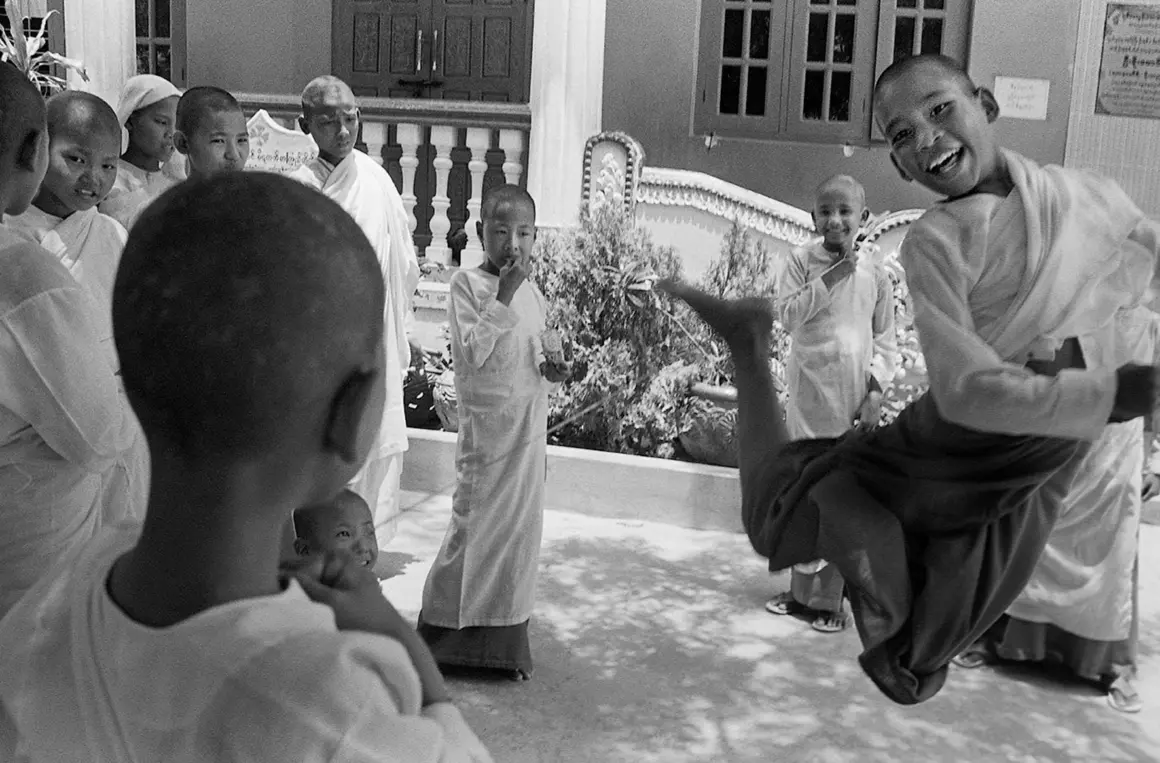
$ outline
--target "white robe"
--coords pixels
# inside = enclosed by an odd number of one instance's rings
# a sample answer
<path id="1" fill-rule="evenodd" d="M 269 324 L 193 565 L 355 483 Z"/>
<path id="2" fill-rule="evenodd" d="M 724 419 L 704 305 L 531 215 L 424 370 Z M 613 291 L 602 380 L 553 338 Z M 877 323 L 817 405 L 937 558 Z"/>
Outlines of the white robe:
<path id="1" fill-rule="evenodd" d="M 792 340 L 786 371 L 788 394 L 785 418 L 791 439 L 836 437 L 848 431 L 868 391 L 868 376 L 872 374 L 882 390 L 888 389 L 894 377 L 898 355 L 894 324 L 893 285 L 883 265 L 866 253 L 860 257 L 854 274 L 837 283 L 831 293 L 820 277 L 834 262 L 834 255 L 824 249 L 820 242 L 793 251 L 784 266 L 778 281 L 777 314 Z"/>
<path id="2" fill-rule="evenodd" d="M 175 161 L 170 161 L 155 172 L 147 172 L 122 159 L 118 159 L 118 171 L 117 178 L 111 191 L 99 205 L 99 210 L 121 224 L 126 230 L 130 230 L 144 209 L 155 199 L 184 179 L 183 171 Z"/>
<path id="3" fill-rule="evenodd" d="M 1099 641 L 1122 641 L 1132 634 L 1134 569 L 1138 551 L 1144 447 L 1143 421 L 1139 419 L 1108 426 L 1080 465 L 1052 534 L 1028 585 L 1007 611 L 1011 616 L 1029 622 L 1051 624 L 1082 638 Z M 1097 334 L 1079 337 L 1088 366 L 1117 368 L 1127 363 L 1152 364 L 1160 357 L 1160 317 L 1143 307 L 1122 311 L 1116 322 Z"/>
<path id="4" fill-rule="evenodd" d="M 150 628 L 131 620 L 109 596 L 106 583 L 113 563 L 136 543 L 137 527 L 124 525 L 110 529 L 58 565 L 0 625 L 0 759 L 20 763 L 103 763 L 226 761 L 382 761 L 482 763 L 491 760 L 454 705 L 439 703 L 423 708 L 420 678 L 403 644 L 378 634 L 337 630 L 331 608 L 311 602 L 296 582 L 279 595 L 245 599 L 210 609 L 168 628 Z"/>
<path id="5" fill-rule="evenodd" d="M 540 336 L 545 328 L 545 300 L 536 286 L 527 280 L 507 307 L 497 301 L 498 277 L 473 269 L 457 271 L 450 282 L 450 332 L 458 405 L 457 484 L 450 523 L 442 547 L 428 575 L 423 593 L 422 619 L 425 624 L 453 629 L 475 626 L 510 626 L 526 622 L 532 614 L 541 541 L 546 468 L 548 397 L 552 385 L 543 378 L 539 366 L 545 360 Z"/>
<path id="6" fill-rule="evenodd" d="M 419 269 L 405 209 L 400 195 L 388 173 L 364 152 L 354 150 L 336 166 L 316 157 L 289 176 L 319 190 L 342 206 L 362 228 L 378 256 L 386 289 L 384 325 L 387 391 L 382 423 L 367 463 L 351 483 L 351 488 L 367 501 L 373 511 L 379 544 L 386 545 L 398 512 L 398 483 L 403 453 L 408 449 L 402 384 L 411 359 L 406 327 L 410 326 L 412 299 L 419 280 Z"/>
<path id="7" fill-rule="evenodd" d="M 95 302 L 53 255 L 43 250 L 16 252 L 31 245 L 0 225 L 0 323 L 0 523 L 0 614 L 8 610 L 66 551 L 89 539 L 101 523 L 102 496 L 114 482 L 124 488 L 124 500 L 143 503 L 145 496 L 130 489 L 127 463 L 137 447 L 139 428 L 117 384 L 109 357 L 102 349 L 95 329 L 101 322 Z"/>

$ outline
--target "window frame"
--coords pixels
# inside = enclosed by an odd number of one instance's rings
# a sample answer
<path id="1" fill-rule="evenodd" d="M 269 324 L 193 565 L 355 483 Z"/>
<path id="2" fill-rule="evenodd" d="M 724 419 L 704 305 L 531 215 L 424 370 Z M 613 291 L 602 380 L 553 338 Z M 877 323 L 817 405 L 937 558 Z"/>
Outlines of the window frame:
<path id="1" fill-rule="evenodd" d="M 697 44 L 697 67 L 691 119 L 691 135 L 731 139 L 831 145 L 873 146 L 885 143 L 872 117 L 872 85 L 892 61 L 896 19 L 902 16 L 917 16 L 920 31 L 923 18 L 937 16 L 943 20 L 941 52 L 966 64 L 974 0 L 945 0 L 943 11 L 925 8 L 925 0 L 917 0 L 915 10 L 897 8 L 897 0 L 854 0 L 848 5 L 840 5 L 834 0 L 701 0 Z M 832 63 L 834 15 L 849 7 L 855 14 L 853 63 L 849 65 L 851 74 L 850 121 L 837 123 L 802 118 L 805 71 L 818 68 L 818 63 L 805 61 L 811 12 L 826 10 L 832 15 L 827 32 L 827 60 L 824 67 L 843 69 L 845 65 Z M 766 95 L 766 114 L 760 117 L 743 114 L 747 72 L 743 67 L 738 115 L 718 114 L 723 65 L 748 66 L 752 62 L 747 57 L 752 9 L 772 10 L 771 30 L 777 32 L 780 22 L 785 34 L 771 34 Z M 723 57 L 724 23 L 726 9 L 746 10 L 742 38 L 742 59 Z M 829 78 L 822 108 L 828 108 Z M 921 33 L 916 34 L 914 46 L 921 45 Z M 859 50 L 866 51 L 860 60 Z"/>
<path id="2" fill-rule="evenodd" d="M 177 88 L 186 88 L 187 82 L 186 0 L 168 0 L 170 8 L 170 33 L 168 37 L 154 35 L 155 27 L 156 4 L 167 0 L 134 0 L 134 60 L 139 62 L 137 51 L 139 46 L 144 45 L 148 46 L 149 71 L 137 71 L 138 74 L 156 74 L 155 67 L 155 47 L 160 46 L 168 46 L 170 55 L 170 80 Z M 147 2 L 149 18 L 149 35 L 145 36 L 136 35 L 136 10 L 137 2 Z"/>

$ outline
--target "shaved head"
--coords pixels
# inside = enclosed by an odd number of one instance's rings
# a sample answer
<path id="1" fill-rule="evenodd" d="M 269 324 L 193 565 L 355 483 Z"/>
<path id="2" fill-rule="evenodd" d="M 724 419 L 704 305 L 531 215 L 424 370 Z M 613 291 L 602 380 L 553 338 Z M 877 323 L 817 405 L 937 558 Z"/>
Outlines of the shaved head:
<path id="1" fill-rule="evenodd" d="M 30 80 L 11 63 L 0 61 L 0 156 L 5 162 L 5 167 L 26 146 L 35 144 L 39 134 L 45 130 L 46 110 L 44 99 Z"/>
<path id="2" fill-rule="evenodd" d="M 847 193 L 851 199 L 857 202 L 861 207 L 865 207 L 866 197 L 863 185 L 852 176 L 839 174 L 830 177 L 823 181 L 815 190 L 815 199 L 819 198 L 828 192 L 839 191 Z"/>
<path id="3" fill-rule="evenodd" d="M 67 132 L 77 135 L 89 135 L 96 134 L 113 137 L 119 145 L 121 138 L 121 128 L 114 110 L 106 101 L 92 94 L 78 91 L 63 91 L 51 97 L 47 102 L 47 123 L 50 137 L 60 133 Z"/>
<path id="4" fill-rule="evenodd" d="M 329 405 L 357 374 L 381 375 L 384 287 L 376 255 L 359 226 L 337 203 L 294 180 L 261 172 L 238 172 L 191 180 L 174 187 L 149 206 L 133 228 L 117 271 L 113 301 L 114 333 L 125 389 L 154 450 L 162 443 L 187 458 L 256 458 L 299 441 L 323 441 Z"/>
<path id="5" fill-rule="evenodd" d="M 304 89 L 301 96 L 303 114 L 308 117 L 316 110 L 346 106 L 357 108 L 357 100 L 349 86 L 341 79 L 332 75 L 323 75 L 312 80 Z"/>
<path id="6" fill-rule="evenodd" d="M 368 517 L 371 515 L 367 502 L 358 494 L 348 488 L 343 490 L 330 501 L 303 507 L 293 511 L 293 519 L 296 536 L 311 540 L 317 537 L 319 528 L 336 513 L 357 513 L 365 511 Z"/>
<path id="7" fill-rule="evenodd" d="M 903 80 L 909 75 L 919 70 L 934 69 L 962 88 L 964 93 L 970 95 L 976 91 L 977 87 L 966 71 L 962 64 L 947 56 L 938 54 L 922 54 L 897 61 L 887 68 L 878 79 L 874 91 L 875 102 L 880 94 L 890 87 Z"/>
<path id="8" fill-rule="evenodd" d="M 232 94 L 221 88 L 209 86 L 201 86 L 188 89 L 181 97 L 177 106 L 175 128 L 189 137 L 194 133 L 205 118 L 216 113 L 227 112 L 243 113 L 242 108 Z"/>
<path id="9" fill-rule="evenodd" d="M 519 186 L 510 184 L 504 184 L 489 189 L 484 195 L 481 206 L 480 219 L 486 221 L 494 216 L 497 209 L 503 205 L 527 205 L 531 210 L 534 219 L 536 212 L 536 204 L 530 193 L 525 189 Z"/>

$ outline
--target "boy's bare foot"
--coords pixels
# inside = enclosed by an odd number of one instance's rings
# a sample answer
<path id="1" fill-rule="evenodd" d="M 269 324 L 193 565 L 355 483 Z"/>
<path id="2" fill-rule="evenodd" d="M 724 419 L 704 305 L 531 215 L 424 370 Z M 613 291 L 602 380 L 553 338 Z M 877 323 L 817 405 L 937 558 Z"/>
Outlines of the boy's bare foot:
<path id="1" fill-rule="evenodd" d="M 656 284 L 657 289 L 685 302 L 708 325 L 728 342 L 731 348 L 750 348 L 768 338 L 772 331 L 773 323 L 772 309 L 767 301 L 759 298 L 748 298 L 736 300 L 726 300 L 711 296 L 683 282 L 671 279 L 663 279 Z"/>
<path id="2" fill-rule="evenodd" d="M 509 677 L 512 682 L 520 682 L 529 681 L 531 678 L 531 672 L 521 669 L 511 670 Z"/>

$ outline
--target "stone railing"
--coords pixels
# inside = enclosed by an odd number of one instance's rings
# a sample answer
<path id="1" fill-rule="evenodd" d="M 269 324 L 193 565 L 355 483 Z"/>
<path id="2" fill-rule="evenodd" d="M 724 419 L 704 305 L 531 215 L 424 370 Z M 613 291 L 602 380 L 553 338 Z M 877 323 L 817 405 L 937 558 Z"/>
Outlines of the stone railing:
<path id="1" fill-rule="evenodd" d="M 485 183 L 524 183 L 524 160 L 531 124 L 531 109 L 525 104 L 381 98 L 365 98 L 361 100 L 362 128 L 360 141 L 365 151 L 388 170 L 400 187 L 417 247 L 431 261 L 450 265 L 453 256 L 448 240 L 450 232 L 465 228 L 469 235 L 460 256 L 461 264 L 471 266 L 482 263 L 483 252 L 475 230 Z M 236 96 L 251 119 L 251 165 L 286 171 L 309 158 L 313 141 L 300 133 L 297 123 L 301 103 L 296 95 L 240 94 Z M 261 140 L 276 131 L 270 145 L 280 142 L 292 148 L 267 149 Z"/>

